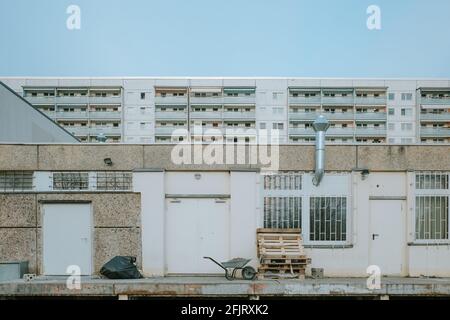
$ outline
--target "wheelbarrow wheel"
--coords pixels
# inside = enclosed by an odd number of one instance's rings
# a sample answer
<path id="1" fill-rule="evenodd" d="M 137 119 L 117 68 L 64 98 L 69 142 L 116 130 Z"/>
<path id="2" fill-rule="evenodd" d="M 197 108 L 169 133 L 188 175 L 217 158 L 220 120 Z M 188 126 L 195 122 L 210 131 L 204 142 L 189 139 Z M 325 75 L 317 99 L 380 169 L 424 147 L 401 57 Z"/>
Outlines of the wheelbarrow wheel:
<path id="1" fill-rule="evenodd" d="M 251 280 L 255 279 L 257 273 L 255 269 L 254 268 L 250 266 L 247 266 L 242 269 L 242 275 L 243 279 L 247 280 Z"/>

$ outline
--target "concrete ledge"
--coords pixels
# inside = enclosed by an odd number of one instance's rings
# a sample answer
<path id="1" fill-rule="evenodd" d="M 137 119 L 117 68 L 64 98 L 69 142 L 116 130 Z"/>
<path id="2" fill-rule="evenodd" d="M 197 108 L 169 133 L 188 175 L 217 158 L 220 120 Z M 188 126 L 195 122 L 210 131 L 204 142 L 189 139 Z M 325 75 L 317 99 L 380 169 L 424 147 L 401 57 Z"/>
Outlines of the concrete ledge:
<path id="1" fill-rule="evenodd" d="M 443 296 L 450 297 L 450 278 L 435 278 L 431 279 L 421 278 L 383 278 L 381 290 L 369 290 L 366 285 L 366 278 L 336 278 L 296 280 L 283 280 L 245 281 L 241 280 L 229 281 L 219 277 L 168 277 L 133 280 L 104 280 L 100 279 L 88 280 L 82 280 L 82 286 L 80 290 L 69 290 L 66 286 L 64 279 L 54 280 L 36 280 L 28 283 L 21 280 L 6 282 L 0 282 L 0 297 L 25 296 L 73 296 L 88 297 L 103 296 L 116 297 L 120 296 L 139 297 L 226 297 L 230 298 L 237 297 L 250 297 L 254 296 L 265 297 L 315 297 L 322 296 L 345 297 L 418 296 Z"/>

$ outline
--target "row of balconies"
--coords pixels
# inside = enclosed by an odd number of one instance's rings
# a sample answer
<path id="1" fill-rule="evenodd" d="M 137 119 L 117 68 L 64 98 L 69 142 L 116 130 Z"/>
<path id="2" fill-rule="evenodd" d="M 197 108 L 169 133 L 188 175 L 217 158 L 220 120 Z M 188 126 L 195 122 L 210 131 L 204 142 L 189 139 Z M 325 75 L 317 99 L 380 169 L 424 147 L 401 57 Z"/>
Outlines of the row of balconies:
<path id="1" fill-rule="evenodd" d="M 420 120 L 423 121 L 450 121 L 450 112 L 444 112 L 442 113 L 421 113 L 420 116 Z"/>
<path id="2" fill-rule="evenodd" d="M 225 112 L 217 111 L 192 111 L 189 113 L 190 119 L 197 119 L 201 120 L 208 119 L 226 119 L 233 120 L 237 119 L 248 120 L 253 120 L 256 118 L 256 114 L 254 111 L 246 112 L 239 112 L 223 111 Z M 166 120 L 177 119 L 187 119 L 188 115 L 187 112 L 173 111 L 156 111 L 155 116 L 156 119 Z"/>
<path id="3" fill-rule="evenodd" d="M 36 97 L 28 96 L 24 98 L 29 102 L 34 105 L 45 104 L 101 104 L 122 104 L 122 96 L 91 97 L 87 96 L 40 96 Z"/>
<path id="4" fill-rule="evenodd" d="M 425 106 L 427 105 L 434 106 L 432 105 L 441 106 L 448 106 L 450 109 L 450 98 L 434 98 L 420 97 L 420 104 Z"/>
<path id="5" fill-rule="evenodd" d="M 243 104 L 255 104 L 255 96 L 254 95 L 250 96 L 234 96 L 202 97 L 189 97 L 189 102 L 191 105 L 198 104 L 209 104 L 213 105 L 230 104 L 236 103 Z M 188 96 L 155 96 L 155 104 L 177 104 L 184 105 L 188 103 Z"/>
<path id="6" fill-rule="evenodd" d="M 377 128 L 357 127 L 352 127 L 350 128 L 329 128 L 326 133 L 326 136 L 336 136 L 336 137 L 340 136 L 345 137 L 359 136 L 364 137 L 364 136 L 371 137 L 386 137 L 386 128 L 384 127 Z M 289 135 L 306 136 L 315 136 L 315 131 L 311 128 L 296 128 L 290 127 L 288 130 Z"/>
<path id="7" fill-rule="evenodd" d="M 384 112 L 366 112 L 354 113 L 355 112 L 336 113 L 324 112 L 323 115 L 329 120 L 350 120 L 348 121 L 357 120 L 366 120 L 383 121 L 387 121 L 387 114 Z M 313 120 L 320 114 L 314 112 L 289 112 L 289 120 Z"/>
<path id="8" fill-rule="evenodd" d="M 387 97 L 355 97 L 351 96 L 345 97 L 323 97 L 319 96 L 307 97 L 295 97 L 289 96 L 289 104 L 304 104 L 321 105 L 319 104 L 326 105 L 347 105 L 351 106 L 356 104 L 357 105 L 387 105 Z"/>
<path id="9" fill-rule="evenodd" d="M 54 119 L 62 120 L 65 119 L 84 119 L 82 120 L 89 119 L 121 119 L 121 112 L 114 111 L 108 112 L 93 111 L 89 112 L 69 112 L 67 111 L 65 112 L 43 111 L 45 114 Z"/>
<path id="10" fill-rule="evenodd" d="M 450 137 L 450 126 L 449 128 L 441 127 L 421 127 L 419 131 L 421 137 Z"/>
<path id="11" fill-rule="evenodd" d="M 99 127 L 77 126 L 63 126 L 65 130 L 66 130 L 74 135 L 78 136 L 95 135 L 102 133 L 105 135 L 121 135 L 122 131 L 121 127 L 107 127 L 109 126 L 103 127 Z"/>

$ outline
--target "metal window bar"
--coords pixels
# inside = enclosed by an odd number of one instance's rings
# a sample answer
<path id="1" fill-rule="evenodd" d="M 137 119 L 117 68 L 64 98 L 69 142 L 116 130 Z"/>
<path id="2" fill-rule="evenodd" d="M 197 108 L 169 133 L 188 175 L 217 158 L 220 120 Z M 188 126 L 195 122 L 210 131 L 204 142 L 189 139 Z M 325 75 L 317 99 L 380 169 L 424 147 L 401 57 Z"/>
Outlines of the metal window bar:
<path id="1" fill-rule="evenodd" d="M 104 191 L 127 191 L 132 190 L 132 172 L 97 172 L 96 179 L 96 189 Z"/>
<path id="2" fill-rule="evenodd" d="M 423 190 L 421 189 L 436 190 L 436 189 L 443 190 L 449 190 L 449 174 L 444 172 L 420 172 L 416 174 L 416 189 Z"/>
<path id="3" fill-rule="evenodd" d="M 346 241 L 346 231 L 347 197 L 337 197 L 322 196 L 318 197 L 310 197 L 310 241 Z"/>
<path id="4" fill-rule="evenodd" d="M 271 175 L 264 175 L 264 190 L 302 190 L 302 174 L 295 172 L 285 172 L 287 173 L 282 173 Z"/>
<path id="5" fill-rule="evenodd" d="M 416 225 L 415 236 L 417 240 L 448 240 L 448 224 L 449 202 L 449 196 L 416 196 L 415 202 L 416 214 Z"/>
<path id="6" fill-rule="evenodd" d="M 301 228 L 301 219 L 302 197 L 264 197 L 264 228 Z"/>
<path id="7" fill-rule="evenodd" d="M 28 191 L 33 189 L 33 171 L 0 171 L 0 192 L 15 192 Z"/>

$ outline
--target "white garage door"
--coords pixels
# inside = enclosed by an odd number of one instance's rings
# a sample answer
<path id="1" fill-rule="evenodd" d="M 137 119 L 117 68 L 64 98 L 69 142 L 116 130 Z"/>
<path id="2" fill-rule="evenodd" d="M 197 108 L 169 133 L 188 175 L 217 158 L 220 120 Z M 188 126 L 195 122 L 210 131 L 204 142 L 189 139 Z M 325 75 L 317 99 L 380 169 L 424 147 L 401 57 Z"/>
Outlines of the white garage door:
<path id="1" fill-rule="evenodd" d="M 167 263 L 167 273 L 172 274 L 208 274 L 220 273 L 224 271 L 209 260 L 202 259 L 205 256 L 210 256 L 220 261 L 225 261 L 229 259 L 229 199 L 212 199 L 204 198 L 202 199 L 166 199 L 167 217 L 166 223 Z"/>
<path id="2" fill-rule="evenodd" d="M 92 221 L 91 208 L 90 204 L 68 204 L 44 204 L 43 209 L 43 266 L 45 275 L 67 275 L 67 267 L 73 265 L 79 266 L 81 271 L 81 275 L 92 275 Z"/>

